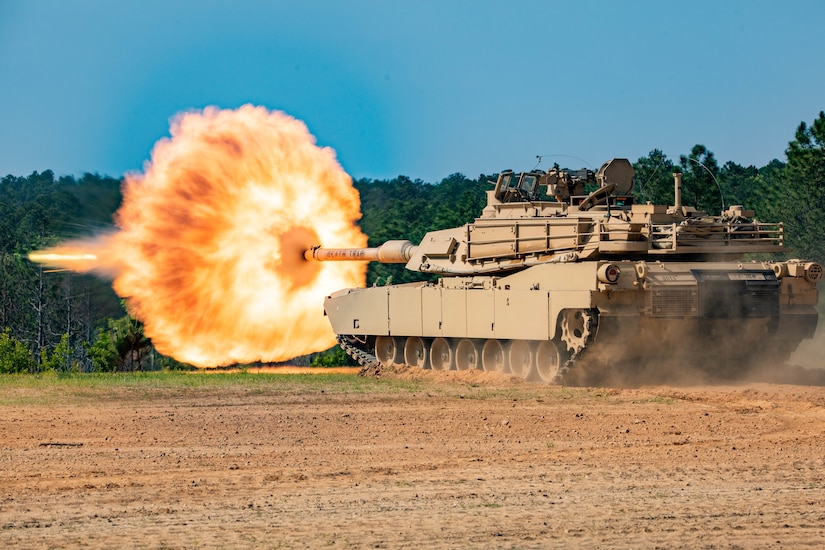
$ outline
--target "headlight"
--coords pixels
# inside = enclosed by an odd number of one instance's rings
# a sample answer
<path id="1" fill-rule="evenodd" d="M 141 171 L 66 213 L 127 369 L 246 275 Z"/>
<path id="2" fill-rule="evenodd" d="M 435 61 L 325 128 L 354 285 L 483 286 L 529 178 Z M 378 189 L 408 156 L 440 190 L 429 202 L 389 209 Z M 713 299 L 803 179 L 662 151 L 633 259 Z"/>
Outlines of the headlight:
<path id="1" fill-rule="evenodd" d="M 621 272 L 620 268 L 613 264 L 605 264 L 599 267 L 598 273 L 597 275 L 600 282 L 611 284 L 615 284 L 618 280 L 620 276 Z"/>

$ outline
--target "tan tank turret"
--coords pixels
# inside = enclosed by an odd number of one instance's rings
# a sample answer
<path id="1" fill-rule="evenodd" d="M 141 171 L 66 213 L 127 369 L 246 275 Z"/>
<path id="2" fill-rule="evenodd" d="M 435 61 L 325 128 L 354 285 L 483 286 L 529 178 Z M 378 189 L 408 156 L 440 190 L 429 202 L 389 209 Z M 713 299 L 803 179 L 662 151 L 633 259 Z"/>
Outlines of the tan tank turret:
<path id="1" fill-rule="evenodd" d="M 436 281 L 337 291 L 325 299 L 325 310 L 343 348 L 361 361 L 411 365 L 436 369 L 485 369 L 548 382 L 560 382 L 585 365 L 589 370 L 626 368 L 636 362 L 653 358 L 684 361 L 700 368 L 730 374 L 758 358 L 782 361 L 803 339 L 811 337 L 817 324 L 817 284 L 823 277 L 822 265 L 805 261 L 747 261 L 748 257 L 784 251 L 783 224 L 756 222 L 752 212 L 736 205 L 715 216 L 681 204 L 680 174 L 674 176 L 674 205 L 633 204 L 634 171 L 628 159 L 612 159 L 597 171 L 501 172 L 488 194 L 488 203 L 478 219 L 466 225 L 428 233 L 417 246 L 407 241 L 391 241 L 372 249 L 326 249 L 316 246 L 305 253 L 306 260 L 403 262 L 409 270 L 442 275 Z M 599 185 L 593 193 L 583 194 L 587 182 Z M 542 189 L 556 200 L 540 199 Z"/>

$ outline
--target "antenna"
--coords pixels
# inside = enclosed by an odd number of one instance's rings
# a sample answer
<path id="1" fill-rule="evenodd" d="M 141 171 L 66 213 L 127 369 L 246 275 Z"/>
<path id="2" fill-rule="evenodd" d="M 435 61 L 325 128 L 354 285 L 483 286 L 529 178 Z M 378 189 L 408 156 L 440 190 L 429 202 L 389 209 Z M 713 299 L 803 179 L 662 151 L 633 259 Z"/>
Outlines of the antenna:
<path id="1" fill-rule="evenodd" d="M 694 162 L 704 168 L 708 173 L 711 177 L 715 183 L 719 192 L 722 206 L 722 212 L 726 211 L 724 196 L 722 192 L 721 187 L 718 181 L 710 169 L 701 162 L 696 159 L 692 158 L 686 155 L 685 158 Z"/>
<path id="2" fill-rule="evenodd" d="M 535 170 L 540 165 L 544 157 L 562 157 L 575 159 L 580 161 L 584 163 L 592 169 L 595 169 L 592 165 L 585 160 L 574 156 L 562 154 L 547 154 L 543 155 L 536 155 L 537 161 L 537 165 L 532 169 Z"/>
<path id="3" fill-rule="evenodd" d="M 651 200 L 650 197 L 646 197 L 645 191 L 647 184 L 650 183 L 662 167 L 666 160 L 667 160 L 667 156 L 662 152 L 662 157 L 659 163 L 654 170 L 649 176 L 645 182 L 639 186 L 639 191 L 644 199 Z"/>

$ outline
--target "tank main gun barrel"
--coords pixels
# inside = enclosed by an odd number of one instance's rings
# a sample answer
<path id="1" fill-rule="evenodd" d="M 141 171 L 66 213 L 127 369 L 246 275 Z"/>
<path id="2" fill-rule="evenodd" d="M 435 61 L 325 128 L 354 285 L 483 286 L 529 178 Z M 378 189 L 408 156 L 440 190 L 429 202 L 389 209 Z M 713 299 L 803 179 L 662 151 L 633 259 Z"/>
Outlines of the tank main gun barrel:
<path id="1" fill-rule="evenodd" d="M 313 247 L 304 252 L 305 259 L 311 261 L 376 261 L 382 263 L 407 263 L 414 253 L 417 247 L 407 240 L 390 240 L 374 248 L 348 248 L 344 249 Z"/>

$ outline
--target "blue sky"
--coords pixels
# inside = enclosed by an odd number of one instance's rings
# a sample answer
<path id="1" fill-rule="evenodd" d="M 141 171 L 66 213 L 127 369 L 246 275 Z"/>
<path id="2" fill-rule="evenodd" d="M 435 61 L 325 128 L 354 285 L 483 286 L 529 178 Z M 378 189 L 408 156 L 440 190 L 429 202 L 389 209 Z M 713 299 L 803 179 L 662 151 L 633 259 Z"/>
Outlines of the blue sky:
<path id="1" fill-rule="evenodd" d="M 115 176 L 142 168 L 155 141 L 168 134 L 169 119 L 178 112 L 212 105 L 229 108 L 251 103 L 281 110 L 305 121 L 320 145 L 334 148 L 342 165 L 353 177 L 390 178 L 400 174 L 433 182 L 457 171 L 472 177 L 505 169 L 532 169 L 538 155 L 547 155 L 542 165 L 583 166 L 577 157 L 596 167 L 615 155 L 635 160 L 657 147 L 675 159 L 697 143 L 705 144 L 720 160 L 761 166 L 783 154 L 800 121 L 811 122 L 825 106 L 825 2 L 820 0 L 766 1 L 434 1 L 312 1 L 0 0 L 0 174 L 24 175 L 52 168 L 58 175 L 94 172 Z"/>

